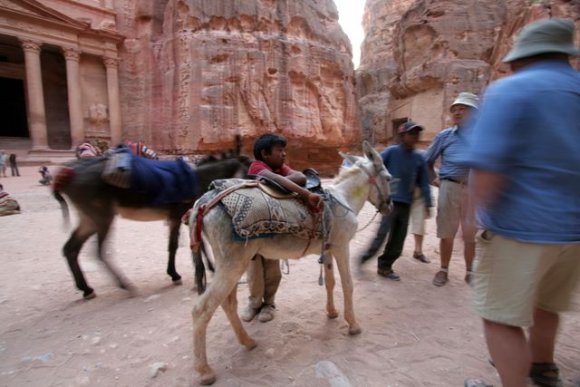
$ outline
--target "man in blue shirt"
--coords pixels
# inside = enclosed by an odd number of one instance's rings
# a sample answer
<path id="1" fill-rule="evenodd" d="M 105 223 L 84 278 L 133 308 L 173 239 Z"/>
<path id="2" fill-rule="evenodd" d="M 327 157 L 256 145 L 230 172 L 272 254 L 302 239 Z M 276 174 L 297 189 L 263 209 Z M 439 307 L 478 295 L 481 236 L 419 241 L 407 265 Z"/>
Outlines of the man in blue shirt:
<path id="1" fill-rule="evenodd" d="M 389 233 L 387 244 L 382 255 L 378 256 L 378 274 L 394 281 L 400 281 L 400 277 L 391 267 L 401 254 L 406 236 L 415 187 L 419 186 L 423 195 L 425 206 L 425 211 L 429 214 L 432 204 L 427 167 L 423 157 L 415 148 L 418 142 L 420 132 L 424 128 L 409 120 L 398 128 L 399 144 L 387 147 L 381 154 L 384 164 L 394 178 L 398 180 L 396 184 L 396 190 L 392 195 L 393 211 L 382 219 L 377 235 L 368 250 L 361 259 L 361 264 L 374 256 Z"/>
<path id="2" fill-rule="evenodd" d="M 441 131 L 434 139 L 424 156 L 433 176 L 434 174 L 433 167 L 436 160 L 441 157 L 441 164 L 439 175 L 433 184 L 439 187 L 438 205 L 436 221 L 437 225 L 437 235 L 440 239 L 440 255 L 441 267 L 432 281 L 435 286 L 444 286 L 448 280 L 448 272 L 456 234 L 460 224 L 464 243 L 464 257 L 467 272 L 464 279 L 468 284 L 471 277 L 472 264 L 475 253 L 475 244 L 474 237 L 475 231 L 473 213 L 469 211 L 467 183 L 468 169 L 462 163 L 462 159 L 467 148 L 467 135 L 468 125 L 478 105 L 478 97 L 474 94 L 462 91 L 451 105 L 450 110 L 454 122 L 454 126 Z"/>
<path id="3" fill-rule="evenodd" d="M 470 183 L 473 201 L 476 206 L 478 222 L 482 229 L 477 237 L 478 251 L 473 281 L 475 309 L 483 319 L 487 345 L 504 386 L 526 386 L 529 375 L 536 384 L 547 386 L 563 386 L 557 367 L 554 363 L 554 352 L 560 312 L 569 309 L 572 295 L 580 280 L 580 75 L 569 63 L 569 57 L 579 53 L 574 44 L 574 21 L 561 19 L 545 19 L 524 27 L 513 48 L 504 59 L 510 66 L 514 74 L 491 85 L 485 94 L 483 105 L 473 132 L 472 145 L 467 155 L 467 166 L 472 168 Z M 484 385 L 468 380 L 465 385 L 473 386 Z M 524 331 L 529 326 L 528 339 Z"/>

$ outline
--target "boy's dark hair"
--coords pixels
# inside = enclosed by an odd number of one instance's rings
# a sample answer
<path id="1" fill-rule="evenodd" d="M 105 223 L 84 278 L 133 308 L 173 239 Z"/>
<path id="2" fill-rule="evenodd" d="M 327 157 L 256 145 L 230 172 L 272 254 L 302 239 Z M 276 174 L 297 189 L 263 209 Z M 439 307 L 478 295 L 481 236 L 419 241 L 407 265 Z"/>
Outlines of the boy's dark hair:
<path id="1" fill-rule="evenodd" d="M 260 136 L 255 142 L 253 151 L 255 159 L 262 161 L 262 150 L 266 151 L 266 154 L 270 154 L 272 152 L 272 148 L 276 145 L 280 145 L 284 147 L 287 145 L 287 139 L 283 136 L 275 134 L 270 133 Z"/>

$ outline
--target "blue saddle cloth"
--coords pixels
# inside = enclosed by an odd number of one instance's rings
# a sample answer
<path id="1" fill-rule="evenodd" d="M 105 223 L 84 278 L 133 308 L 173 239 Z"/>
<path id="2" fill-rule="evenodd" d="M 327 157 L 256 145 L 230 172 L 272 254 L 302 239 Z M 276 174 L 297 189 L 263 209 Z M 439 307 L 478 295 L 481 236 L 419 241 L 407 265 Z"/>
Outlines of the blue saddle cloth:
<path id="1" fill-rule="evenodd" d="M 199 180 L 197 173 L 182 160 L 169 161 L 151 160 L 139 157 L 133 156 L 131 163 L 131 182 L 130 189 L 146 196 L 148 202 L 152 205 L 160 205 L 194 199 L 198 197 L 200 193 Z"/>

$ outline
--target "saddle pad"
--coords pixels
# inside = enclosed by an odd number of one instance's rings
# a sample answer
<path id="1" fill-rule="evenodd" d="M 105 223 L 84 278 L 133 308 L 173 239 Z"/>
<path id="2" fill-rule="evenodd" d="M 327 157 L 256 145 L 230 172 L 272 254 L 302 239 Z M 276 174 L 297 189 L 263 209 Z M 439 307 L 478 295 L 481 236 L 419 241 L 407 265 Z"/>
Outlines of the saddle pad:
<path id="1" fill-rule="evenodd" d="M 320 238 L 322 233 L 320 223 L 316 218 L 315 220 L 307 207 L 298 199 L 293 197 L 278 199 L 270 196 L 258 187 L 237 189 L 221 199 L 221 205 L 232 219 L 232 223 L 234 235 L 237 239 L 250 239 L 270 236 L 274 234 L 290 234 L 305 239 Z M 224 179 L 214 181 L 210 188 L 216 191 L 216 195 L 228 188 L 246 181 L 242 179 Z"/>
<path id="2" fill-rule="evenodd" d="M 140 157 L 132 157 L 130 172 L 130 188 L 133 192 L 137 192 L 146 196 L 149 204 L 158 205 L 183 201 L 191 200 L 199 196 L 200 192 L 199 179 L 197 172 L 188 166 L 184 161 L 180 159 L 173 161 L 150 160 Z"/>

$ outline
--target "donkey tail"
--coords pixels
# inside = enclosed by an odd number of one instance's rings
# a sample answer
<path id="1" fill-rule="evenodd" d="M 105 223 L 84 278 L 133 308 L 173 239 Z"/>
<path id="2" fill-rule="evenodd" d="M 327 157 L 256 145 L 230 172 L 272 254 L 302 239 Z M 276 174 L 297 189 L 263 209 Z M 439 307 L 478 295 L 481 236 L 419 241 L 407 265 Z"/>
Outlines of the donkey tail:
<path id="1" fill-rule="evenodd" d="M 204 293 L 207 285 L 207 280 L 205 272 L 205 265 L 203 261 L 201 249 L 192 249 L 192 257 L 194 266 L 195 276 L 195 281 L 197 289 L 198 294 L 200 295 Z"/>
<path id="2" fill-rule="evenodd" d="M 70 227 L 70 219 L 68 205 L 66 201 L 62 195 L 57 191 L 53 191 L 53 195 L 59 203 L 60 204 L 63 216 L 64 222 L 65 227 L 68 228 Z"/>
<path id="3" fill-rule="evenodd" d="M 64 223 L 67 228 L 70 226 L 70 217 L 69 212 L 68 205 L 66 201 L 60 192 L 64 189 L 73 178 L 75 174 L 74 169 L 68 167 L 64 167 L 57 173 L 53 181 L 52 187 L 52 191 L 53 195 L 60 205 L 63 215 Z"/>

